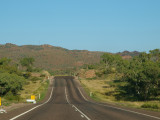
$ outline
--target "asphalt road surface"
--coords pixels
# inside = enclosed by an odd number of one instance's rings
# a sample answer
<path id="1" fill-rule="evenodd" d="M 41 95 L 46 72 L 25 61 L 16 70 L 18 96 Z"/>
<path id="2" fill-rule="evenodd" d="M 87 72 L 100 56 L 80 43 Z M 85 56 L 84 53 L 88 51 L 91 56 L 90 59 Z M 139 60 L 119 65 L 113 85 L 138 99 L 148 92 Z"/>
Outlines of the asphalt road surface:
<path id="1" fill-rule="evenodd" d="M 83 90 L 80 89 L 80 86 L 77 81 L 72 78 L 74 77 L 67 77 L 63 76 L 61 77 L 55 77 L 54 80 L 53 88 L 49 98 L 48 99 L 45 103 L 37 105 L 30 109 L 17 115 L 10 118 L 10 120 L 156 120 L 160 119 L 160 117 L 158 116 L 150 115 L 146 113 L 143 113 L 115 106 L 113 106 L 105 104 L 98 103 L 88 100 L 86 95 L 85 95 Z M 156 113 L 159 114 L 160 114 L 160 113 Z"/>

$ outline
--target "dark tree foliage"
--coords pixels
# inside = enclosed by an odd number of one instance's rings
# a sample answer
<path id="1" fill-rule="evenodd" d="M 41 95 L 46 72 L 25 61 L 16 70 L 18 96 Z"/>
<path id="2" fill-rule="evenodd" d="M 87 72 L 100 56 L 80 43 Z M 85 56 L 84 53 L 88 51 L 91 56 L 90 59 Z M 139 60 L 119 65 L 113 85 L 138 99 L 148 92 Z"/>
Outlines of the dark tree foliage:
<path id="1" fill-rule="evenodd" d="M 23 85 L 25 81 L 24 77 L 21 76 L 23 75 L 22 72 L 18 70 L 17 65 L 12 64 L 14 63 L 10 64 L 11 60 L 12 59 L 5 58 L 1 58 L 0 61 L 0 96 L 5 95 L 9 92 L 13 94 L 14 95 L 20 90 L 21 90 Z"/>
<path id="2" fill-rule="evenodd" d="M 101 57 L 101 61 L 99 65 L 93 68 L 91 65 L 88 65 L 87 68 L 87 70 L 89 66 L 91 66 L 92 69 L 96 69 L 97 71 L 96 73 L 97 77 L 102 77 L 106 75 L 111 73 L 119 74 L 122 76 L 119 81 L 122 81 L 124 84 L 118 86 L 116 90 L 119 93 L 115 95 L 117 99 L 137 100 L 146 100 L 157 99 L 160 95 L 160 49 L 154 49 L 156 50 L 152 50 L 148 53 L 144 53 L 146 52 L 141 53 L 137 56 L 135 56 L 131 59 L 128 60 L 122 59 L 122 57 L 118 55 L 105 53 Z"/>
<path id="3" fill-rule="evenodd" d="M 121 85 L 118 89 L 120 93 L 119 95 L 121 95 L 125 98 L 133 99 L 138 100 L 148 100 L 152 98 L 155 98 L 160 95 L 160 68 L 158 64 L 158 61 L 156 61 L 152 59 L 158 55 L 156 54 L 157 55 L 150 53 L 151 54 L 143 53 L 136 57 L 135 57 L 130 61 L 128 66 L 124 72 L 124 75 L 122 79 L 126 82 L 126 85 L 122 87 Z"/>
<path id="4" fill-rule="evenodd" d="M 97 72 L 98 77 L 99 76 L 102 76 L 103 74 L 107 74 L 119 72 L 123 72 L 122 71 L 124 68 L 126 63 L 128 63 L 124 60 L 122 58 L 120 55 L 117 55 L 105 53 L 105 55 L 104 53 L 101 57 L 101 61 L 98 70 L 99 68 L 99 72 Z"/>
<path id="5" fill-rule="evenodd" d="M 0 73 L 5 73 L 6 72 L 12 74 L 13 74 L 13 73 L 18 75 L 21 76 L 22 74 L 18 69 L 17 65 L 15 64 L 16 65 L 10 64 L 11 60 L 12 59 L 5 58 L 1 58 L 0 61 Z"/>
<path id="6" fill-rule="evenodd" d="M 1 58 L 0 60 L 0 64 L 1 66 L 4 65 L 8 65 L 11 61 L 11 59 L 5 58 Z"/>
<path id="7" fill-rule="evenodd" d="M 28 72 L 32 72 L 33 68 L 32 70 L 32 66 L 35 60 L 33 60 L 35 59 L 30 57 L 26 57 L 22 59 L 21 58 L 20 62 L 22 66 L 28 68 L 26 69 Z"/>
<path id="8" fill-rule="evenodd" d="M 11 93 L 15 95 L 19 90 L 21 90 L 23 85 L 25 81 L 24 78 L 19 76 L 15 74 L 3 73 L 1 73 L 0 76 L 0 86 L 1 88 L 0 95 L 4 95 L 8 93 L 9 92 L 13 92 Z"/>

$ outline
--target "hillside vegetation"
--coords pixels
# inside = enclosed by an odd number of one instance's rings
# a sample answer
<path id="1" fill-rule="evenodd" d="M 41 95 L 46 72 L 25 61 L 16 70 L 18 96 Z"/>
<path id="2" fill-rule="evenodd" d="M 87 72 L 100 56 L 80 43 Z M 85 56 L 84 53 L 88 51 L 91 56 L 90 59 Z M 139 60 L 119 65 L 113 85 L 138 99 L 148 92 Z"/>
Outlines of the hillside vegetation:
<path id="1" fill-rule="evenodd" d="M 12 59 L 12 61 L 18 63 L 21 58 L 28 57 L 34 58 L 36 62 L 34 63 L 35 67 L 36 67 L 52 71 L 56 71 L 54 72 L 57 73 L 56 70 L 64 70 L 63 71 L 57 72 L 60 74 L 64 72 L 65 69 L 65 73 L 68 73 L 68 70 L 73 71 L 74 71 L 79 67 L 85 64 L 92 64 L 100 62 L 100 56 L 103 55 L 104 52 L 93 52 L 85 50 L 70 50 L 59 47 L 57 47 L 49 45 L 27 45 L 19 46 L 9 43 L 8 43 L 4 45 L 0 45 L 0 58 L 6 57 Z M 139 54 L 139 52 L 132 52 L 127 51 L 120 53 L 116 53 L 124 57 L 124 59 L 132 58 L 132 56 L 135 56 Z"/>
<path id="2" fill-rule="evenodd" d="M 73 69 L 74 67 L 78 67 L 84 65 L 82 64 L 87 64 L 96 63 L 100 61 L 100 56 L 104 53 L 100 52 L 92 52 L 85 50 L 79 51 L 81 50 L 68 50 L 63 48 L 51 46 L 52 45 L 39 45 L 41 46 L 32 45 L 16 46 L 18 45 L 11 44 L 7 43 L 9 44 L 1 45 L 0 46 L 0 58 L 6 57 L 12 59 L 13 61 L 18 63 L 21 58 L 26 57 L 31 57 L 35 59 L 35 66 L 39 68 L 42 68 L 48 70 L 57 70 L 64 69 L 62 70 L 69 69 Z"/>

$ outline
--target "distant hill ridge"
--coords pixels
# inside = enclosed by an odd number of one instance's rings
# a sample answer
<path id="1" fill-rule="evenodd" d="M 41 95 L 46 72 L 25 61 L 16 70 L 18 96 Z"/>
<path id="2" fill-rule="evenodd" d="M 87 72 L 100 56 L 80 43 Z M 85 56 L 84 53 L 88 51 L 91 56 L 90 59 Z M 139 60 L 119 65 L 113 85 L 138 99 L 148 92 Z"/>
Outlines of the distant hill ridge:
<path id="1" fill-rule="evenodd" d="M 7 43 L 4 45 L 0 44 L 0 58 L 5 57 L 12 59 L 15 62 L 19 61 L 21 58 L 26 57 L 32 57 L 36 60 L 35 65 L 37 67 L 43 68 L 47 70 L 55 70 L 72 68 L 81 66 L 84 64 L 89 64 L 98 63 L 100 60 L 100 56 L 105 52 L 93 52 L 85 50 L 69 50 L 64 48 L 52 46 L 53 45 L 44 44 L 46 45 L 28 45 L 18 46 L 14 44 L 8 43 Z M 129 53 L 130 52 L 127 52 L 127 56 L 130 56 Z M 123 57 L 125 55 L 123 54 L 122 54 Z M 117 53 L 119 54 L 121 55 L 121 53 Z M 132 52 L 131 55 L 132 57 Z"/>
<path id="2" fill-rule="evenodd" d="M 31 57 L 35 58 L 35 66 L 49 70 L 55 70 L 71 68 L 80 66 L 84 64 L 89 64 L 99 62 L 100 58 L 100 56 L 104 53 L 102 52 L 92 52 L 85 50 L 69 50 L 64 48 L 52 46 L 50 45 L 28 45 L 18 46 L 14 44 L 8 43 L 4 45 L 0 45 L 0 58 L 5 57 L 10 58 L 15 62 L 19 61 L 21 58 L 26 57 Z"/>
<path id="3" fill-rule="evenodd" d="M 137 51 L 130 52 L 128 51 L 124 51 L 122 52 L 116 53 L 119 54 L 122 56 L 131 56 L 132 57 L 137 56 L 141 53 Z"/>

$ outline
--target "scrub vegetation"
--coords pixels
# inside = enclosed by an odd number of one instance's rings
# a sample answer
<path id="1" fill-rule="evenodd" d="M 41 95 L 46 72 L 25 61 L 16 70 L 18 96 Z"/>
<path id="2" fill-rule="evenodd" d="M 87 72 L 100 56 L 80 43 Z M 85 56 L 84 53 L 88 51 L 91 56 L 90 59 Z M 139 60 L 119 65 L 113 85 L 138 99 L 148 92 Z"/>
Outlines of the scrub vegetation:
<path id="1" fill-rule="evenodd" d="M 2 97 L 2 105 L 7 106 L 13 103 L 25 102 L 27 98 L 29 100 L 31 95 L 36 95 L 36 99 L 38 99 L 39 94 L 41 94 L 41 99 L 45 97 L 44 96 L 48 88 L 49 83 L 48 78 L 48 77 L 50 74 L 46 71 L 36 68 L 33 66 L 35 59 L 30 57 L 27 57 L 20 59 L 18 64 L 14 64 L 11 59 L 5 58 L 1 58 L 0 61 L 0 97 Z"/>
<path id="2" fill-rule="evenodd" d="M 93 93 L 92 97 L 97 100 L 111 102 L 117 103 L 122 105 L 135 107 L 149 109 L 156 110 L 160 110 L 160 50 L 158 49 L 154 49 L 156 50 L 152 50 L 148 53 L 142 53 L 137 56 L 135 56 L 130 59 L 123 59 L 121 56 L 117 55 L 109 54 L 105 53 L 105 54 L 101 56 L 101 62 L 97 64 L 91 65 L 86 65 L 82 68 L 86 71 L 87 71 L 91 69 L 95 71 L 95 76 L 92 78 L 81 78 L 81 80 L 80 80 L 82 84 L 88 92 L 93 92 Z"/>

